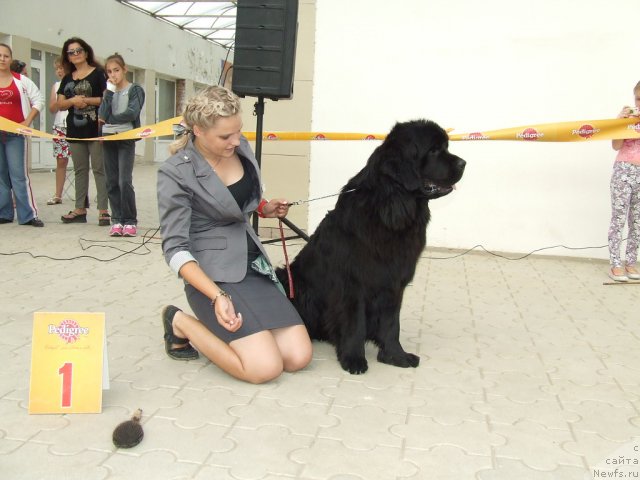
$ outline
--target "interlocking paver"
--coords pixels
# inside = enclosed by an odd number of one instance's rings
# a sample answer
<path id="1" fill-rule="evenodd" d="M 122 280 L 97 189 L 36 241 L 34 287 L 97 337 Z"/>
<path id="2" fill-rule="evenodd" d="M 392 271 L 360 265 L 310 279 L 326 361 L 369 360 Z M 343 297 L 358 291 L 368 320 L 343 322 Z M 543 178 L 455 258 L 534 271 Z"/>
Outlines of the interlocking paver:
<path id="1" fill-rule="evenodd" d="M 405 449 L 404 454 L 404 458 L 415 464 L 421 471 L 411 478 L 416 480 L 424 478 L 426 471 L 428 480 L 451 480 L 470 479 L 475 478 L 475 474 L 483 469 L 492 467 L 492 459 L 490 456 L 468 455 L 460 448 L 448 445 L 433 446 L 430 450 Z"/>
<path id="2" fill-rule="evenodd" d="M 237 418 L 234 427 L 257 428 L 272 425 L 287 427 L 293 434 L 315 436 L 319 430 L 324 431 L 328 428 L 334 427 L 339 423 L 339 419 L 333 410 L 328 413 L 326 405 L 310 404 L 291 407 L 283 407 L 277 400 L 262 398 L 254 398 L 250 404 L 234 406 L 227 409 L 228 413 Z"/>
<path id="3" fill-rule="evenodd" d="M 24 444 L 7 455 L 3 455 L 1 464 L 3 478 L 25 480 L 106 480 L 109 474 L 108 469 L 103 466 L 103 462 L 108 458 L 109 453 L 86 450 L 82 450 L 72 455 L 60 455 L 52 453 L 49 445 L 31 442 Z"/>
<path id="4" fill-rule="evenodd" d="M 494 425 L 492 430 L 506 439 L 505 443 L 496 447 L 495 454 L 500 457 L 521 460 L 524 464 L 533 469 L 550 471 L 560 466 L 570 466 L 583 467 L 583 460 L 580 456 L 569 453 L 561 448 L 563 444 L 574 441 L 568 426 L 564 429 L 552 429 L 529 420 L 523 420 L 511 425 Z"/>
<path id="5" fill-rule="evenodd" d="M 399 448 L 380 446 L 370 450 L 355 450 L 347 448 L 340 441 L 328 439 L 317 439 L 310 448 L 298 449 L 291 453 L 291 458 L 302 466 L 301 476 L 310 479 L 332 479 L 342 478 L 347 479 L 360 478 L 364 480 L 378 480 L 411 478 L 420 470 L 418 466 L 402 458 L 402 452 Z"/>
<path id="6" fill-rule="evenodd" d="M 298 449 L 308 447 L 313 441 L 313 436 L 296 435 L 287 428 L 276 425 L 270 425 L 254 429 L 234 427 L 225 436 L 236 444 L 235 448 L 225 454 L 213 452 L 206 463 L 219 466 L 229 467 L 231 475 L 240 478 L 247 479 L 251 478 L 260 479 L 269 474 L 297 475 L 300 471 L 300 466 L 292 458 L 292 453 Z"/>
<path id="7" fill-rule="evenodd" d="M 137 165 L 134 174 L 140 214 L 140 237 L 114 240 L 97 223 L 93 209 L 87 225 L 61 225 L 58 217 L 70 209 L 70 202 L 49 208 L 43 204 L 53 183 L 53 173 L 33 173 L 32 177 L 45 229 L 30 229 L 13 225 L 0 225 L 0 253 L 30 252 L 1 256 L 0 339 L 0 476 L 12 479 L 75 478 L 106 480 L 138 478 L 248 480 L 369 480 L 373 479 L 584 480 L 592 467 L 640 436 L 640 323 L 637 316 L 640 286 L 604 286 L 606 262 L 552 257 L 531 257 L 513 262 L 478 252 L 440 261 L 459 252 L 433 248 L 426 250 L 403 300 L 400 340 L 406 350 L 421 355 L 419 368 L 401 369 L 376 362 L 377 347 L 370 344 L 365 348 L 370 370 L 363 376 L 352 376 L 340 369 L 333 346 L 315 341 L 312 363 L 302 373 L 286 374 L 266 385 L 253 385 L 234 380 L 204 358 L 190 362 L 175 362 L 165 356 L 160 311 L 169 302 L 189 312 L 181 283 L 164 263 L 160 250 L 155 202 L 155 165 Z M 37 311 L 86 311 L 105 311 L 111 388 L 103 394 L 103 413 L 86 415 L 27 415 L 33 312 Z M 129 450 L 116 449 L 111 442 L 112 430 L 142 407 L 143 443 Z M 266 246 L 276 262 L 282 262 L 282 248 L 278 244 Z M 300 250 L 301 240 L 288 248 L 291 258 Z"/>
<path id="8" fill-rule="evenodd" d="M 453 425 L 440 424 L 433 418 L 409 415 L 406 425 L 396 425 L 391 428 L 392 433 L 404 439 L 404 444 L 407 448 L 422 449 L 429 449 L 438 445 L 450 445 L 459 447 L 467 454 L 486 456 L 491 455 L 492 448 L 506 443 L 505 437 L 498 435 L 492 431 L 486 421 L 476 422 L 466 421 Z"/>

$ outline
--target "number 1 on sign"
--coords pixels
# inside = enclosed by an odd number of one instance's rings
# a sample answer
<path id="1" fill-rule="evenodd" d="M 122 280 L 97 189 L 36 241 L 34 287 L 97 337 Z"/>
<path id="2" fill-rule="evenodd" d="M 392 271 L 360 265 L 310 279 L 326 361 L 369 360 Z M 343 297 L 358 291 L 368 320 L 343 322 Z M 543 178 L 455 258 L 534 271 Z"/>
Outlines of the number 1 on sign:
<path id="1" fill-rule="evenodd" d="M 62 381 L 62 407 L 71 407 L 72 378 L 73 364 L 71 363 L 66 363 L 59 369 L 58 373 L 63 376 Z"/>

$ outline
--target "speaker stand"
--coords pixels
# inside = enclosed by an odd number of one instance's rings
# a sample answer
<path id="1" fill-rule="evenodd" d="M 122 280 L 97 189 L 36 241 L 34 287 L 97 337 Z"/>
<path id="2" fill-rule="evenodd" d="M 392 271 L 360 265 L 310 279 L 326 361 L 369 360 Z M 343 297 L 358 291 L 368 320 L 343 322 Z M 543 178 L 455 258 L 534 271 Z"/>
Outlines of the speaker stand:
<path id="1" fill-rule="evenodd" d="M 254 114 L 257 118 L 256 128 L 255 151 L 256 160 L 261 170 L 262 141 L 263 143 L 263 132 L 264 100 L 264 96 L 257 96 L 258 100 L 254 105 Z M 280 220 L 294 232 L 297 236 L 287 237 L 287 239 L 301 238 L 308 242 L 310 237 L 298 227 L 286 218 Z M 256 234 L 258 234 L 259 220 L 257 213 L 253 213 L 253 227 Z M 267 244 L 273 242 L 269 240 L 262 243 Z"/>

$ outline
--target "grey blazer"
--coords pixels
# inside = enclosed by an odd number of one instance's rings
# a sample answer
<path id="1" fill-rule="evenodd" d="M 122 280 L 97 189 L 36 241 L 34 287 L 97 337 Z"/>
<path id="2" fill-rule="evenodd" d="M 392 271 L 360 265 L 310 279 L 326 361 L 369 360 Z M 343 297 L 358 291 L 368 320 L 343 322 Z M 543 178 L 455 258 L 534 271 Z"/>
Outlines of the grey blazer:
<path id="1" fill-rule="evenodd" d="M 157 193 L 163 252 L 167 262 L 177 274 L 184 263 L 195 260 L 212 281 L 229 282 L 239 282 L 246 276 L 247 254 L 246 236 L 248 232 L 268 260 L 267 254 L 249 222 L 251 213 L 257 208 L 262 194 L 259 169 L 254 155 L 246 138 L 242 137 L 240 146 L 236 149 L 239 154 L 248 159 L 255 170 L 245 172 L 253 177 L 255 184 L 254 194 L 242 209 L 211 167 L 193 145 L 191 138 L 186 146 L 164 162 L 158 170 Z"/>

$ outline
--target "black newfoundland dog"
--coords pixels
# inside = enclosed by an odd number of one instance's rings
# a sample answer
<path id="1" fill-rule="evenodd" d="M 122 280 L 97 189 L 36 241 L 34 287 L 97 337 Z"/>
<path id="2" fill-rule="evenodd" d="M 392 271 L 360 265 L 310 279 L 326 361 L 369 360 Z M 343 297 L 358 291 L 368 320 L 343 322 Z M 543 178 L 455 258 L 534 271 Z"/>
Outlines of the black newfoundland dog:
<path id="1" fill-rule="evenodd" d="M 327 214 L 290 266 L 296 296 L 292 301 L 303 319 L 311 337 L 334 344 L 341 367 L 352 374 L 362 374 L 369 368 L 365 356 L 365 341 L 373 341 L 379 348 L 378 361 L 405 368 L 418 366 L 420 357 L 404 351 L 399 341 L 399 316 L 404 290 L 414 275 L 418 259 L 426 244 L 426 228 L 430 218 L 429 201 L 449 194 L 462 176 L 466 161 L 448 152 L 448 134 L 434 122 L 422 120 L 396 124 L 384 141 L 372 154 L 365 167 L 344 186 L 334 209 Z M 288 275 L 284 269 L 278 269 L 278 277 L 288 291 Z"/>

